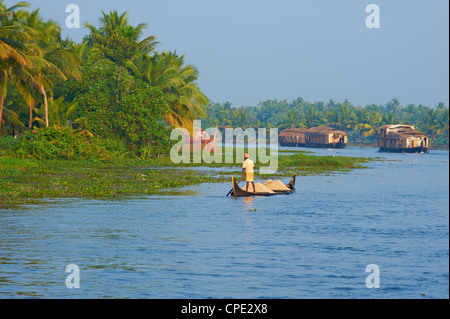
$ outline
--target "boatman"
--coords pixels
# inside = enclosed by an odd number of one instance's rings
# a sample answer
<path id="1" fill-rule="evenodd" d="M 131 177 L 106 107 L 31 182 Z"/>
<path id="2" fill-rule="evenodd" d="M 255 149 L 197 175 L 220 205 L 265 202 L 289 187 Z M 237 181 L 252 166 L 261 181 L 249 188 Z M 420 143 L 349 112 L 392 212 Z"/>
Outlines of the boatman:
<path id="1" fill-rule="evenodd" d="M 241 180 L 245 177 L 243 176 L 246 175 L 246 191 L 248 192 L 249 183 L 251 182 L 253 187 L 253 192 L 256 192 L 254 181 L 254 171 L 255 165 L 253 161 L 249 159 L 249 154 L 245 152 L 244 157 L 243 167 L 242 176 Z"/>

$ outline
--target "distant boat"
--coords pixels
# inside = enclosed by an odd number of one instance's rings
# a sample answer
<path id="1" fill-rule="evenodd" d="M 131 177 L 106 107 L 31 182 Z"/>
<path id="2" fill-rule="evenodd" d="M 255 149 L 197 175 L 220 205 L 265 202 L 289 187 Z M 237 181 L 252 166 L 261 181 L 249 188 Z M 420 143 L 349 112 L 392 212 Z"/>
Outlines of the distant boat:
<path id="1" fill-rule="evenodd" d="M 414 153 L 428 153 L 430 148 L 430 138 L 424 133 L 416 130 L 414 126 L 398 124 L 399 125 L 385 125 L 380 128 L 378 134 L 378 144 L 380 152 L 391 152 Z"/>
<path id="2" fill-rule="evenodd" d="M 214 136 L 209 136 L 204 129 L 201 129 L 195 136 L 191 136 L 188 134 L 183 135 L 182 141 L 186 144 L 184 145 L 189 145 L 190 149 L 190 151 L 195 151 L 196 149 L 205 151 L 210 152 L 215 152 L 218 148 L 217 142 Z"/>
<path id="3" fill-rule="evenodd" d="M 283 130 L 279 135 L 279 142 L 281 146 L 311 147 L 316 148 L 344 148 L 347 143 L 347 133 L 327 126 L 321 126 L 319 127 L 313 127 L 309 129 L 302 129 L 296 128 Z"/>

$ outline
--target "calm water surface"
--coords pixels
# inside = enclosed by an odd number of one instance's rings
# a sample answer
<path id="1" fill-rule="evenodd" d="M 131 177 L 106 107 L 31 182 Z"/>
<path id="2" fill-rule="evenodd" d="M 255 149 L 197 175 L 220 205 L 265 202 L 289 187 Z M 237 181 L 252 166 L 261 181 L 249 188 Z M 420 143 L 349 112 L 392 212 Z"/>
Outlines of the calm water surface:
<path id="1" fill-rule="evenodd" d="M 39 205 L 0 210 L 0 298 L 449 298 L 449 152 L 436 150 L 428 154 L 400 154 L 378 153 L 377 149 L 349 147 L 343 150 L 311 150 L 320 155 L 380 157 L 384 160 L 369 164 L 369 169 L 325 176 L 297 177 L 297 193 L 264 198 L 225 198 L 232 184 L 204 184 L 185 188 L 157 196 L 140 196 L 109 200 L 57 199 L 44 201 Z M 80 289 L 67 289 L 65 282 L 68 275 L 65 271 L 68 264 L 77 264 L 80 270 Z M 380 269 L 380 288 L 366 288 L 366 267 L 375 263 Z"/>

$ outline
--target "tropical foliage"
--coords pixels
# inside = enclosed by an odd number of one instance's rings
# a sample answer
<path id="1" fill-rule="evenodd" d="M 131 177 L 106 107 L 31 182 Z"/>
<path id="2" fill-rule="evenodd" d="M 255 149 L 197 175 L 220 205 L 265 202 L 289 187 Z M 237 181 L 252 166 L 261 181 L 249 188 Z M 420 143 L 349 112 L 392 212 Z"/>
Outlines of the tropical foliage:
<path id="1" fill-rule="evenodd" d="M 209 101 L 198 85 L 199 71 L 192 65 L 186 63 L 184 56 L 173 52 L 156 52 L 157 41 L 154 35 L 143 37 L 147 27 L 144 23 L 134 26 L 129 23 L 127 12 L 121 13 L 114 11 L 108 13 L 102 12 L 98 27 L 86 22 L 88 34 L 81 43 L 61 38 L 61 27 L 54 21 L 44 19 L 38 10 L 29 11 L 27 2 L 20 2 L 9 8 L 0 0 L 0 136 L 12 135 L 16 137 L 25 134 L 30 142 L 34 141 L 27 132 L 45 129 L 66 127 L 75 130 L 87 130 L 97 138 L 119 141 L 120 146 L 126 144 L 130 152 L 138 155 L 142 152 L 155 155 L 167 152 L 169 144 L 169 131 L 173 126 L 191 128 L 194 119 L 205 116 Z M 48 134 L 55 137 L 60 135 Z"/>

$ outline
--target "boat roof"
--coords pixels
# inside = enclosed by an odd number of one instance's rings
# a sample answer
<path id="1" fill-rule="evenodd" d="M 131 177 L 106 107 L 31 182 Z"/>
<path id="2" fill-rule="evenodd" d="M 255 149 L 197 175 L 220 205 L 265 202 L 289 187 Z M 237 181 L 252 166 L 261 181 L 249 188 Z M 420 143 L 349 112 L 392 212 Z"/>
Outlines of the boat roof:
<path id="1" fill-rule="evenodd" d="M 304 134 L 307 130 L 308 129 L 293 128 L 291 129 L 286 129 L 280 132 L 279 136 L 281 136 L 294 133 L 295 134 Z"/>
<path id="2" fill-rule="evenodd" d="M 385 128 L 386 134 L 390 136 L 388 137 L 398 138 L 406 136 L 421 136 L 426 137 L 428 136 L 424 133 L 420 131 L 416 130 L 414 126 L 410 125 L 396 124 L 398 125 L 385 125 L 380 128 L 380 130 Z"/>
<path id="3" fill-rule="evenodd" d="M 347 134 L 346 132 L 339 130 L 338 129 L 326 126 L 321 126 L 317 127 L 313 127 L 307 130 L 307 133 L 310 134 L 325 134 L 336 133 Z"/>
<path id="4" fill-rule="evenodd" d="M 308 129 L 304 129 L 296 128 L 286 129 L 281 132 L 280 132 L 279 136 L 282 136 L 290 134 L 303 134 L 312 135 L 316 134 L 320 135 L 327 134 L 332 134 L 337 133 L 347 135 L 347 133 L 343 131 L 331 127 L 325 126 L 320 126 L 318 127 L 313 127 Z"/>

